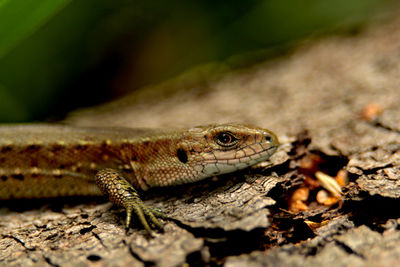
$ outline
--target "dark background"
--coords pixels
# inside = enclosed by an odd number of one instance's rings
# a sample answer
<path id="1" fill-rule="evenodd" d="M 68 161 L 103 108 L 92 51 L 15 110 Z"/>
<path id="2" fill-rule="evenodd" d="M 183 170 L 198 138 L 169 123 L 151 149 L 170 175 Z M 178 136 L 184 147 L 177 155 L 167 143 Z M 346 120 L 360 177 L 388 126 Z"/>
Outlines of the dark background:
<path id="1" fill-rule="evenodd" d="M 117 0 L 113 1 L 43 0 L 5 0 L 0 2 L 0 122 L 34 121 L 60 119 L 69 111 L 78 107 L 95 105 L 116 98 L 143 86 L 166 80 L 194 68 L 207 68 L 207 64 L 214 62 L 224 62 L 229 70 L 245 66 L 285 53 L 298 41 L 310 36 L 314 37 L 329 33 L 354 34 L 368 21 L 389 8 L 393 0 L 339 0 L 335 1 L 307 0 L 193 1 L 139 1 Z"/>

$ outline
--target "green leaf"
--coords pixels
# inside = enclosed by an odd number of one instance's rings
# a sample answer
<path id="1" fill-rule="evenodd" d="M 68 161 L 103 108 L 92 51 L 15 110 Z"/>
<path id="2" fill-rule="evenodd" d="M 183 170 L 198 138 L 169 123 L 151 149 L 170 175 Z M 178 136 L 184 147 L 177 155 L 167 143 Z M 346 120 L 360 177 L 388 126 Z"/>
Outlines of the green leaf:
<path id="1" fill-rule="evenodd" d="M 0 0 L 0 59 L 5 55 L 22 41 L 39 29 L 43 25 L 53 16 L 68 4 L 72 0 Z"/>

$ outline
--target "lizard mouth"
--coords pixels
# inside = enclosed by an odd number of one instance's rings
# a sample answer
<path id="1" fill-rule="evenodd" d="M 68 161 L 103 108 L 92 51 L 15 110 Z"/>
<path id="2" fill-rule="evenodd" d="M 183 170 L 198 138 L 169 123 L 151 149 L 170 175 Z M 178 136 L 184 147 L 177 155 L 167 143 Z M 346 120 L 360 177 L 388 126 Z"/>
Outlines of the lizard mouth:
<path id="1" fill-rule="evenodd" d="M 217 159 L 217 158 L 205 160 L 194 168 L 200 171 L 205 176 L 210 176 L 223 174 L 246 168 L 250 166 L 266 160 L 277 150 L 277 146 L 273 146 L 262 150 L 258 152 L 255 152 L 249 155 L 247 153 L 244 157 L 236 158 L 226 159 L 228 158 L 221 159 Z"/>
<path id="2" fill-rule="evenodd" d="M 279 146 L 273 146 L 268 148 L 267 148 L 260 151 L 255 151 L 254 149 L 250 149 L 244 153 L 244 151 L 242 156 L 234 156 L 238 154 L 237 153 L 237 152 L 230 157 L 226 157 L 218 158 L 215 154 L 213 158 L 203 160 L 203 163 L 208 164 L 216 164 L 214 163 L 233 165 L 241 163 L 248 163 L 249 165 L 254 164 L 255 161 L 261 162 L 267 159 L 275 153 L 278 147 Z"/>

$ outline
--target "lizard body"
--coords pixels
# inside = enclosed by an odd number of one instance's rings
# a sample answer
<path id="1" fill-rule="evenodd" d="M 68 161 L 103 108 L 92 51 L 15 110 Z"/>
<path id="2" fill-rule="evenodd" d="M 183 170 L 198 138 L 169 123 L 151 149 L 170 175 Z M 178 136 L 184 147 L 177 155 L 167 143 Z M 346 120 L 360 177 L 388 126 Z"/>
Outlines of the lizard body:
<path id="1" fill-rule="evenodd" d="M 89 128 L 42 124 L 10 125 L 0 127 L 0 199 L 33 198 L 44 198 L 64 196 L 107 194 L 112 202 L 125 208 L 127 212 L 127 227 L 129 226 L 132 212 L 136 213 L 146 229 L 150 230 L 146 217 L 152 224 L 162 227 L 154 215 L 159 215 L 156 211 L 149 209 L 140 199 L 135 188 L 146 190 L 151 187 L 171 186 L 198 181 L 208 177 L 238 170 L 268 159 L 277 149 L 279 139 L 271 132 L 262 128 L 235 124 L 229 124 L 200 126 L 184 130 L 171 130 L 167 131 L 144 129 L 116 128 Z"/>

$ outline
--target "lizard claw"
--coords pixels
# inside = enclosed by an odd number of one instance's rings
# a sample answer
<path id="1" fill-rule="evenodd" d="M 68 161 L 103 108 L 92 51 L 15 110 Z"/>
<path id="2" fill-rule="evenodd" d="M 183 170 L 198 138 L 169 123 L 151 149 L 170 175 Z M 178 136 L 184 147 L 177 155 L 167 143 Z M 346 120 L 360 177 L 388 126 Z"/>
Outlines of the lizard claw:
<path id="1" fill-rule="evenodd" d="M 133 199 L 126 200 L 123 206 L 125 207 L 126 211 L 126 228 L 129 229 L 131 221 L 132 216 L 132 212 L 136 214 L 139 220 L 147 232 L 151 234 L 152 230 L 149 224 L 150 223 L 154 226 L 159 229 L 163 229 L 164 225 L 156 217 L 163 218 L 167 218 L 162 212 L 155 210 L 157 209 L 150 208 L 146 205 L 139 199 L 131 198 Z"/>

